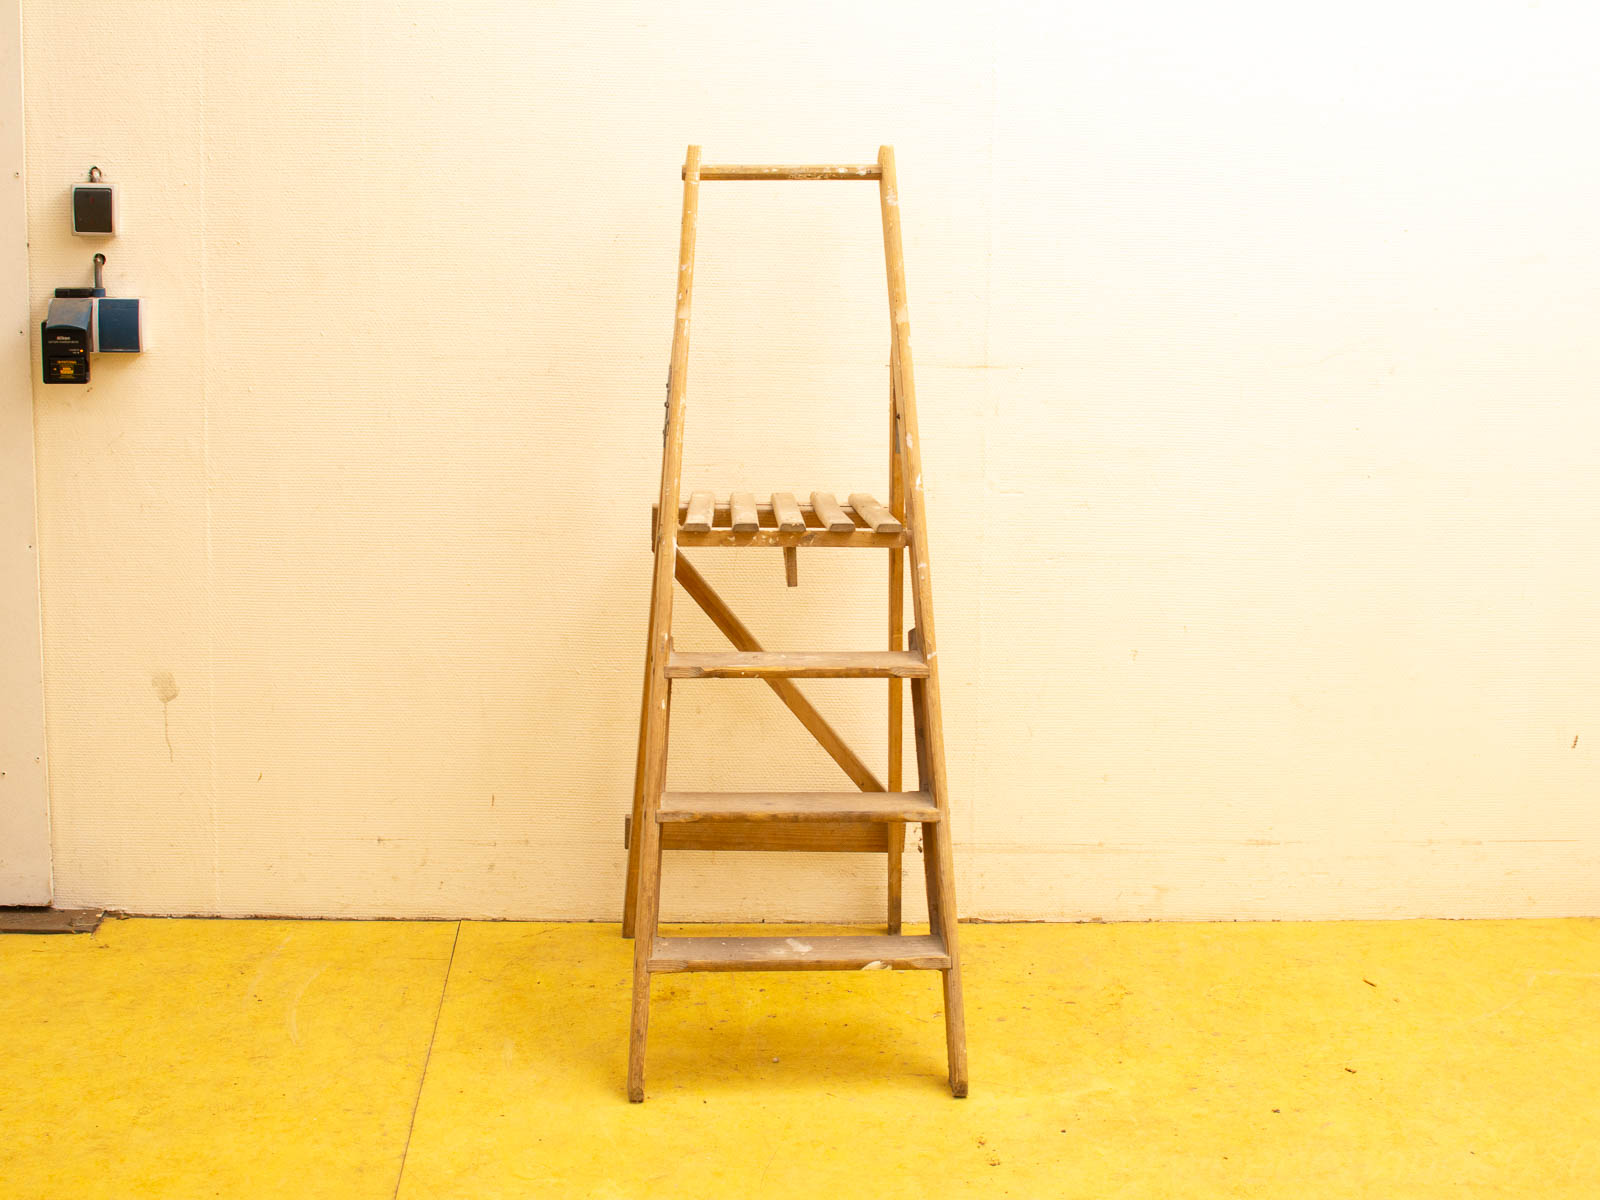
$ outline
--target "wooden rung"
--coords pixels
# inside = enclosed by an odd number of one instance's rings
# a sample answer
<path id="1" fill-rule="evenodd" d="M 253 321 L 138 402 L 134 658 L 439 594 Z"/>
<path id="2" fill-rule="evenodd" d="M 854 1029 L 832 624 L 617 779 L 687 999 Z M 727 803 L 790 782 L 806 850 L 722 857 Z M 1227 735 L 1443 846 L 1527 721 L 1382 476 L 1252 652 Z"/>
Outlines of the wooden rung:
<path id="1" fill-rule="evenodd" d="M 823 527 L 832 533 L 855 532 L 856 525 L 838 504 L 833 494 L 821 492 L 813 492 L 811 497 L 813 512 Z"/>
<path id="2" fill-rule="evenodd" d="M 663 796 L 657 819 L 663 823 L 736 821 L 802 823 L 827 821 L 936 823 L 942 818 L 929 792 L 667 792 Z"/>
<path id="3" fill-rule="evenodd" d="M 747 533 L 756 532 L 760 528 L 756 502 L 753 495 L 747 492 L 737 492 L 730 495 L 730 526 L 735 532 Z"/>
<path id="4" fill-rule="evenodd" d="M 720 652 L 702 653 L 672 651 L 664 670 L 668 679 L 735 678 L 923 678 L 929 675 L 928 664 L 919 653 L 903 651 Z"/>
<path id="5" fill-rule="evenodd" d="M 897 533 L 903 530 L 903 524 L 872 496 L 864 493 L 853 493 L 849 498 L 851 506 L 876 533 Z"/>
<path id="6" fill-rule="evenodd" d="M 877 163 L 865 164 L 771 165 L 736 164 L 700 165 L 699 177 L 702 181 L 825 180 L 877 180 L 881 178 L 881 169 Z"/>
<path id="7" fill-rule="evenodd" d="M 799 505 L 792 493 L 776 493 L 771 495 L 771 509 L 779 529 L 784 532 L 805 532 L 807 527 Z"/>
<path id="8" fill-rule="evenodd" d="M 698 491 L 691 494 L 685 516 L 680 525 L 682 531 L 692 533 L 707 533 L 712 529 L 715 513 L 715 498 L 712 492 Z"/>
<path id="9" fill-rule="evenodd" d="M 784 937 L 657 937 L 647 968 L 653 973 L 697 971 L 949 969 L 952 962 L 941 939 L 933 935 L 905 936 L 868 935 L 820 937 L 799 935 Z"/>

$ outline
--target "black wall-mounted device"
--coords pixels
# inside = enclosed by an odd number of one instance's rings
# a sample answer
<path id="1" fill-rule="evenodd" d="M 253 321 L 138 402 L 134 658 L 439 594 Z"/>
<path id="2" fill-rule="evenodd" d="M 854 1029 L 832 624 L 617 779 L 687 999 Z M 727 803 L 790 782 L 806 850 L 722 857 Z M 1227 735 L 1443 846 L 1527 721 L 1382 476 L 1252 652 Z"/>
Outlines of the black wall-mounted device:
<path id="1" fill-rule="evenodd" d="M 142 301 L 136 298 L 106 298 L 102 278 L 105 255 L 94 255 L 94 286 L 57 288 L 41 327 L 42 376 L 45 383 L 86 384 L 90 380 L 90 353 L 140 353 L 144 350 L 143 313 Z"/>
<path id="2" fill-rule="evenodd" d="M 41 345 L 43 364 L 43 379 L 45 383 L 85 384 L 89 381 L 93 328 L 93 299 L 89 297 L 58 297 L 51 300 L 47 316 L 41 326 Z"/>
<path id="3" fill-rule="evenodd" d="M 104 182 L 99 167 L 90 167 L 88 182 L 74 184 L 71 195 L 72 233 L 76 235 L 97 236 L 108 236 L 116 233 L 116 190 L 114 185 Z"/>

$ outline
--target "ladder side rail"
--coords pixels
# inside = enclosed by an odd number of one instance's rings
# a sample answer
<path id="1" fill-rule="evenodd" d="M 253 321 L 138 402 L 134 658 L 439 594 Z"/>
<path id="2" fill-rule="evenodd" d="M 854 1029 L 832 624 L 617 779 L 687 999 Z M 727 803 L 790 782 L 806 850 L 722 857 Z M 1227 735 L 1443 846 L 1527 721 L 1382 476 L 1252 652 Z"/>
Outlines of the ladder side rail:
<path id="1" fill-rule="evenodd" d="M 887 278 L 893 339 L 891 358 L 903 494 L 910 534 L 909 544 L 914 619 L 924 656 L 935 669 L 937 647 L 931 601 L 931 566 L 928 555 L 925 503 L 904 270 L 898 194 L 892 147 L 880 148 L 880 164 L 883 172 L 880 187 Z M 936 749 L 942 749 L 942 736 L 929 738 Z"/>
<path id="2" fill-rule="evenodd" d="M 675 314 L 655 549 L 649 698 L 641 817 L 632 840 L 639 846 L 632 1001 L 627 1089 L 630 1101 L 639 1102 L 644 1099 L 644 1061 L 649 1011 L 650 975 L 649 965 L 657 930 L 661 857 L 660 828 L 656 818 L 664 783 L 669 694 L 666 666 L 671 644 L 671 619 L 677 549 L 684 421 L 698 209 L 700 146 L 689 146 L 686 154 Z"/>
<path id="3" fill-rule="evenodd" d="M 914 612 L 919 643 L 929 670 L 912 697 L 923 721 L 927 745 L 928 776 L 919 785 L 932 793 L 943 819 L 937 826 L 924 826 L 924 852 L 937 854 L 938 928 L 950 956 L 950 967 L 943 972 L 947 1044 L 951 1090 L 957 1096 L 965 1096 L 968 1084 L 964 1024 L 964 1005 L 959 967 L 952 833 L 945 756 L 924 489 L 907 304 L 898 188 L 893 149 L 886 145 L 879 148 L 880 195 L 889 304 L 894 343 L 890 366 L 894 375 L 902 469 L 910 533 L 909 549 Z"/>

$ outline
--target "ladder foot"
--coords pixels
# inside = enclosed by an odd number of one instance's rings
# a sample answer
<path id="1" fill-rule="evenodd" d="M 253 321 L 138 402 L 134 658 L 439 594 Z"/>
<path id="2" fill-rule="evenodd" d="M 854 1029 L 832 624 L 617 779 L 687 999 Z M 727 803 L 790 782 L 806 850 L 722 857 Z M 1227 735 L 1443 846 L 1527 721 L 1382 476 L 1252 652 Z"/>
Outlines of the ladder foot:
<path id="1" fill-rule="evenodd" d="M 645 1099 L 643 1052 L 642 1047 L 636 1050 L 631 1049 L 626 1088 L 628 1098 L 631 1103 L 640 1103 Z"/>
<path id="2" fill-rule="evenodd" d="M 953 962 L 952 968 L 943 972 L 943 992 L 950 1088 L 954 1098 L 966 1098 L 968 1087 L 967 1051 L 965 1034 L 964 1004 L 959 966 Z M 955 935 L 953 927 L 949 934 L 953 940 Z"/>
<path id="3" fill-rule="evenodd" d="M 633 989 L 626 1088 L 630 1102 L 638 1103 L 644 1100 L 645 1057 L 649 1017 L 650 983 L 651 977 L 642 960 L 648 952 L 648 938 L 639 938 L 635 944 L 635 973 Z"/>

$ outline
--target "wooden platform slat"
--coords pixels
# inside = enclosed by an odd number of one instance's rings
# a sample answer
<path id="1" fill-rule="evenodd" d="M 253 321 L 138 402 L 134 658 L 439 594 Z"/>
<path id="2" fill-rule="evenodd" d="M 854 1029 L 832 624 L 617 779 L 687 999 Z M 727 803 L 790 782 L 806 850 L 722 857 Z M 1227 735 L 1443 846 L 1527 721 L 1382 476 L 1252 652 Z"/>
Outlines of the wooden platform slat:
<path id="1" fill-rule="evenodd" d="M 907 546 L 909 535 L 905 532 L 881 534 L 871 530 L 852 527 L 850 532 L 830 532 L 825 529 L 810 528 L 803 532 L 788 532 L 773 528 L 764 528 L 748 533 L 737 532 L 730 528 L 713 528 L 703 533 L 681 530 L 677 545 L 684 547 L 778 548 L 783 547 L 818 548 L 860 548 L 895 549 Z"/>
<path id="2" fill-rule="evenodd" d="M 856 525 L 837 503 L 840 519 L 837 530 L 831 531 L 810 502 L 799 505 L 803 529 L 784 529 L 770 502 L 760 502 L 755 507 L 760 528 L 752 532 L 737 532 L 731 527 L 732 515 L 729 504 L 714 504 L 707 528 L 690 526 L 691 513 L 687 504 L 680 504 L 680 526 L 678 542 L 680 547 L 805 548 L 857 548 L 898 549 L 908 545 L 909 535 L 906 531 L 883 533 Z M 652 511 L 652 538 L 654 534 L 654 515 Z"/>
<path id="3" fill-rule="evenodd" d="M 903 525 L 889 510 L 868 493 L 852 493 L 849 498 L 852 508 L 878 533 L 896 533 L 902 531 Z"/>
<path id="4" fill-rule="evenodd" d="M 730 526 L 735 533 L 752 533 L 760 528 L 756 503 L 753 494 L 746 492 L 735 492 L 730 497 Z"/>
<path id="5" fill-rule="evenodd" d="M 784 532 L 805 532 L 807 528 L 803 514 L 793 494 L 787 493 L 774 493 L 771 497 L 771 508 L 779 529 Z"/>
<path id="6" fill-rule="evenodd" d="M 829 531 L 836 533 L 847 533 L 856 531 L 856 525 L 838 504 L 832 493 L 813 492 L 811 497 L 813 510 L 821 525 Z"/>
<path id="7" fill-rule="evenodd" d="M 814 937 L 796 935 L 784 937 L 657 937 L 647 968 L 653 973 L 700 971 L 949 969 L 950 958 L 940 937 L 930 935 L 908 936 L 869 935 Z"/>
<path id="8" fill-rule="evenodd" d="M 680 525 L 680 531 L 687 533 L 706 533 L 712 529 L 715 515 L 715 499 L 713 493 L 705 491 L 698 491 L 691 494 L 687 508 Z"/>
<path id="9" fill-rule="evenodd" d="M 722 652 L 699 653 L 673 651 L 666 664 L 666 675 L 668 679 L 788 677 L 793 678 L 921 678 L 928 676 L 928 663 L 917 653 L 900 651 Z"/>
<path id="10" fill-rule="evenodd" d="M 807 792 L 668 792 L 663 795 L 658 818 L 662 823 L 742 821 L 788 823 L 835 822 L 937 822 L 941 817 L 929 792 Z"/>

